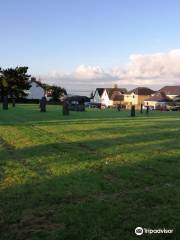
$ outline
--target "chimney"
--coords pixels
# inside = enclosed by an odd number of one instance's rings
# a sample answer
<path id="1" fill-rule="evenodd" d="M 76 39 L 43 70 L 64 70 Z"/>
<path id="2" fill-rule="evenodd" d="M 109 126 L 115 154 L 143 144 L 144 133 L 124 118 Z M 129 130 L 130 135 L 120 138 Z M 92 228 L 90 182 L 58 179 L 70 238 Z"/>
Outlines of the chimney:
<path id="1" fill-rule="evenodd" d="M 118 88 L 118 85 L 116 84 L 115 83 L 113 87 L 115 88 Z"/>

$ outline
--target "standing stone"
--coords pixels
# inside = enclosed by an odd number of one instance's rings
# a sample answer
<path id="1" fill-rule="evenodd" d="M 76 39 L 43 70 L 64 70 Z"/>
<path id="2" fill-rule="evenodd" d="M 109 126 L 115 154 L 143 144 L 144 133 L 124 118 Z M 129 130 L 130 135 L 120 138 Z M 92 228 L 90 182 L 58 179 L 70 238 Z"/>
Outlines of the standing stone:
<path id="1" fill-rule="evenodd" d="M 3 110 L 8 110 L 8 96 L 3 96 L 3 105 L 2 103 L 3 107 Z"/>
<path id="2" fill-rule="evenodd" d="M 70 115 L 69 114 L 69 105 L 68 101 L 64 101 L 63 104 L 63 111 L 62 111 L 64 116 Z"/>
<path id="3" fill-rule="evenodd" d="M 121 111 L 121 106 L 122 105 L 118 104 L 117 109 L 119 111 Z"/>
<path id="4" fill-rule="evenodd" d="M 149 106 L 147 106 L 146 110 L 146 114 L 149 114 Z"/>
<path id="5" fill-rule="evenodd" d="M 15 98 L 12 98 L 12 107 L 15 107 L 16 106 L 16 102 Z"/>
<path id="6" fill-rule="evenodd" d="M 42 98 L 40 101 L 40 112 L 46 112 L 46 99 L 47 98 L 43 97 Z"/>
<path id="7" fill-rule="evenodd" d="M 141 104 L 140 114 L 141 113 L 143 113 L 143 104 Z"/>
<path id="8" fill-rule="evenodd" d="M 132 105 L 131 108 L 131 117 L 135 117 L 135 105 Z"/>

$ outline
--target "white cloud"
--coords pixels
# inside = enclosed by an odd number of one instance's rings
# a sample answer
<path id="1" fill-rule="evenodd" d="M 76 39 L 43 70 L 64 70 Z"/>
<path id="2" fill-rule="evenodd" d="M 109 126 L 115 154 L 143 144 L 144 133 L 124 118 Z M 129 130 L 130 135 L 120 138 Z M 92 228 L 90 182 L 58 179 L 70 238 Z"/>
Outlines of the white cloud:
<path id="1" fill-rule="evenodd" d="M 80 65 L 75 71 L 75 76 L 77 79 L 88 80 L 104 80 L 108 79 L 112 80 L 112 78 L 113 78 L 111 74 L 105 71 L 102 67 L 98 66 L 93 66 L 87 65 L 89 66 L 84 65 Z"/>
<path id="2" fill-rule="evenodd" d="M 167 84 L 180 84 L 180 49 L 176 49 L 178 50 L 174 50 L 167 53 L 159 53 L 148 55 L 131 55 L 129 59 L 129 62 L 127 66 L 125 71 L 121 72 L 118 73 L 119 78 L 123 80 L 123 82 L 129 83 L 130 82 L 136 84 L 140 84 L 145 85 L 149 84 L 153 85 L 160 84 L 160 85 Z"/>
<path id="3" fill-rule="evenodd" d="M 180 84 L 180 49 L 176 49 L 166 53 L 158 53 L 146 55 L 138 54 L 134 54 L 129 57 L 129 62 L 127 65 L 109 69 L 104 69 L 99 66 L 81 65 L 76 68 L 74 72 L 70 73 L 65 73 L 58 71 L 54 71 L 46 75 L 41 77 L 43 81 L 53 84 L 56 84 L 64 87 L 68 89 L 87 89 L 91 90 L 99 86 L 111 86 L 115 83 L 118 83 L 119 86 L 123 85 L 124 86 L 136 85 L 147 86 L 161 86 L 169 84 Z"/>
<path id="4" fill-rule="evenodd" d="M 41 76 L 41 80 L 46 83 L 51 84 L 62 86 L 68 90 L 72 90 L 76 91 L 80 89 L 81 90 L 87 90 L 87 92 L 93 90 L 97 87 L 111 86 L 113 81 L 117 81 L 117 77 L 112 75 L 113 74 L 109 71 L 104 70 L 104 69 L 99 66 L 81 65 L 76 68 L 74 72 L 70 73 L 64 73 L 56 71 L 53 71 L 47 75 Z"/>

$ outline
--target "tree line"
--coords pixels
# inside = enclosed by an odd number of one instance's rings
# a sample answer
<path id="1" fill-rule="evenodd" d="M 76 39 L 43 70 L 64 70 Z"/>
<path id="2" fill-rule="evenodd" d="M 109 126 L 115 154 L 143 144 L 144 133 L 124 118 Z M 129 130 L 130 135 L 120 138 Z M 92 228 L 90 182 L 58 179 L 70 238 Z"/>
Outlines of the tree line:
<path id="1" fill-rule="evenodd" d="M 8 102 L 9 98 L 11 98 L 13 105 L 14 107 L 15 105 L 15 101 L 16 99 L 25 97 L 28 95 L 27 92 L 31 87 L 31 85 L 32 81 L 36 81 L 36 78 L 32 77 L 28 73 L 28 67 L 24 66 L 19 66 L 21 67 L 10 68 L 4 69 L 0 67 L 0 95 L 2 102 L 3 109 L 6 110 L 8 109 Z M 47 92 L 51 95 L 51 99 L 54 101 L 59 101 L 59 99 L 62 95 L 66 95 L 67 93 L 65 89 L 57 86 L 51 86 L 47 84 L 42 83 L 41 85 L 44 90 L 45 96 Z"/>

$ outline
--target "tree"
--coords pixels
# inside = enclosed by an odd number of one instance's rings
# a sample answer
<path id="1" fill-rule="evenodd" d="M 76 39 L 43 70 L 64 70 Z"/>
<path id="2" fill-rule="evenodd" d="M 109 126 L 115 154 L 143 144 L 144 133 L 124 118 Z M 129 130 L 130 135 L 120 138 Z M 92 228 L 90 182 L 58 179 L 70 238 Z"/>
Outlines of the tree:
<path id="1" fill-rule="evenodd" d="M 8 95 L 10 94 L 10 90 L 13 88 L 15 83 L 14 82 L 14 76 L 15 78 L 14 70 L 11 68 L 7 69 L 4 69 L 6 70 L 0 69 L 0 83 L 1 95 L 3 103 L 3 109 L 6 110 L 8 109 Z"/>
<path id="2" fill-rule="evenodd" d="M 57 102 L 60 101 L 60 98 L 65 95 L 67 95 L 67 93 L 65 89 L 58 86 L 52 86 L 45 84 L 43 84 L 43 86 L 45 89 L 47 93 L 50 93 L 47 95 L 51 96 L 52 100 Z"/>
<path id="3" fill-rule="evenodd" d="M 13 95 L 16 97 L 22 97 L 28 95 L 25 92 L 25 90 L 28 90 L 31 86 L 30 82 L 30 78 L 31 76 L 27 74 L 28 68 L 29 67 L 17 67 L 15 70 L 17 75 L 16 76 L 16 81 L 15 79 L 16 84 L 14 88 L 12 90 Z"/>
<path id="4" fill-rule="evenodd" d="M 64 93 L 64 92 L 62 88 L 61 87 L 53 86 L 51 87 L 52 93 L 51 92 L 52 96 L 52 99 L 55 101 L 59 101 L 60 97 L 65 94 Z"/>
<path id="5" fill-rule="evenodd" d="M 15 98 L 19 97 L 26 96 L 25 90 L 28 90 L 30 87 L 31 86 L 29 81 L 30 75 L 27 74 L 28 67 L 15 67 L 17 68 L 0 69 L 0 88 L 1 96 L 3 100 L 3 109 L 8 109 L 8 96 L 9 96 L 15 100 Z M 14 104 L 15 106 L 15 101 Z"/>

